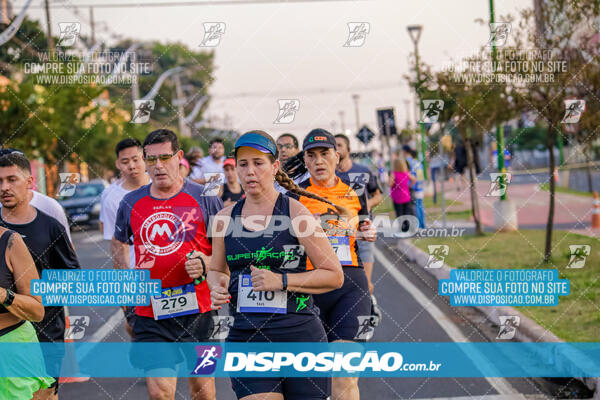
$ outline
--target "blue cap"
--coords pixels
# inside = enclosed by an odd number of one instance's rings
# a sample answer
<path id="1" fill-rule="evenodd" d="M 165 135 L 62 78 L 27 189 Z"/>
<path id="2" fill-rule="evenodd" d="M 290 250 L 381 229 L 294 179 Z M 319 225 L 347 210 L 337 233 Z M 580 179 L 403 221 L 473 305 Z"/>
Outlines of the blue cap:
<path id="1" fill-rule="evenodd" d="M 274 143 L 266 137 L 259 134 L 251 131 L 242 135 L 236 142 L 234 147 L 236 151 L 240 147 L 246 146 L 251 147 L 260 151 L 264 153 L 269 153 L 278 158 L 278 151 L 275 143 Z"/>

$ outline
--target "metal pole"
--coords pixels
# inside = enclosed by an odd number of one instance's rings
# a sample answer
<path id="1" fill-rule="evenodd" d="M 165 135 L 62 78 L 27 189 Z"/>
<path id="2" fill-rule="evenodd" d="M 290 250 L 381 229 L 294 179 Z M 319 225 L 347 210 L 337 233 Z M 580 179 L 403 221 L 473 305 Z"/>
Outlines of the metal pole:
<path id="1" fill-rule="evenodd" d="M 344 113 L 345 115 L 344 111 L 339 111 L 340 120 L 341 124 L 341 130 L 343 134 L 347 133 L 345 132 L 346 128 L 345 129 Z"/>
<path id="2" fill-rule="evenodd" d="M 47 39 L 48 51 L 53 52 L 54 46 L 54 41 L 52 36 L 51 25 L 51 21 L 49 9 L 49 0 L 44 0 L 46 17 L 47 29 Z"/>
<path id="3" fill-rule="evenodd" d="M 559 166 L 562 166 L 564 163 L 564 159 L 563 142 L 562 133 L 559 127 L 556 128 L 557 136 L 557 140 L 559 152 Z"/>
<path id="4" fill-rule="evenodd" d="M 360 129 L 359 108 L 358 102 L 360 97 L 358 94 L 357 94 L 353 94 L 352 97 L 354 101 L 355 105 L 355 113 L 356 123 L 356 127 L 357 133 Z"/>
<path id="5" fill-rule="evenodd" d="M 361 129 L 360 125 L 359 110 L 359 100 L 360 96 L 358 94 L 354 94 L 353 93 L 352 98 L 354 100 L 355 106 L 356 129 L 356 133 L 357 132 Z M 363 151 L 367 152 L 366 151 L 367 147 L 367 143 L 363 143 Z"/>
<path id="6" fill-rule="evenodd" d="M 137 100 L 140 98 L 139 85 L 139 78 L 137 64 L 137 53 L 135 49 L 134 50 L 131 55 L 132 59 L 132 64 L 134 65 L 134 69 L 132 87 L 132 96 L 133 100 Z"/>
<path id="7" fill-rule="evenodd" d="M 445 230 L 446 226 L 446 213 L 445 192 L 445 188 L 444 184 L 445 180 L 445 174 L 446 164 L 444 154 L 444 149 L 442 145 L 441 138 L 440 139 L 440 156 L 442 161 L 441 172 L 441 197 L 442 219 L 442 226 Z"/>
<path id="8" fill-rule="evenodd" d="M 89 11 L 90 13 L 90 18 L 91 36 L 91 45 L 93 46 L 95 43 L 95 27 L 94 16 L 93 7 L 90 7 Z"/>
<path id="9" fill-rule="evenodd" d="M 410 100 L 406 99 L 404 101 L 406 113 L 406 128 L 408 129 L 410 125 Z"/>
<path id="10" fill-rule="evenodd" d="M 426 141 L 426 132 L 424 123 L 422 121 L 423 106 L 421 98 L 421 90 L 420 85 L 421 81 L 420 76 L 419 61 L 417 41 L 414 42 L 415 50 L 415 55 L 417 78 L 418 85 L 417 88 L 417 96 L 419 103 L 419 109 L 421 113 L 420 123 L 421 137 L 421 147 L 422 163 L 424 178 L 426 180 L 428 180 L 427 166 L 426 153 L 427 146 Z"/>
<path id="11" fill-rule="evenodd" d="M 390 139 L 391 135 L 390 128 L 388 123 L 385 123 L 385 143 L 388 149 L 389 163 L 389 171 L 392 171 L 392 158 L 393 160 L 392 153 L 392 147 L 390 143 Z M 383 141 L 382 144 L 382 159 L 384 156 Z"/>
<path id="12" fill-rule="evenodd" d="M 177 104 L 178 111 L 179 129 L 181 135 L 187 137 L 191 136 L 189 128 L 185 120 L 184 109 L 184 98 L 183 91 L 181 87 L 181 82 L 180 75 L 176 74 L 174 77 L 176 86 Z"/>
<path id="13" fill-rule="evenodd" d="M 503 126 L 499 125 L 496 128 L 497 156 L 498 168 L 498 172 L 502 173 L 506 172 L 504 161 L 504 137 Z M 495 34 L 493 34 L 491 39 L 492 41 L 492 65 L 493 71 L 495 74 L 497 67 L 497 52 L 495 44 Z M 493 0 L 489 0 L 490 14 L 490 23 L 495 23 L 494 14 L 494 4 Z M 499 178 L 500 187 L 504 187 L 504 176 L 501 175 Z M 506 200 L 506 190 L 500 197 L 501 202 L 502 201 Z"/>

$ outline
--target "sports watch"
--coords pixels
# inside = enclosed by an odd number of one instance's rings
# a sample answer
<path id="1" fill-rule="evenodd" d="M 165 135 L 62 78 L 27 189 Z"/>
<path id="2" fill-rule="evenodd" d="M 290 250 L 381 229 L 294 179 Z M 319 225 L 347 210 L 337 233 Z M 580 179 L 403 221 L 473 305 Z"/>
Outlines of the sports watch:
<path id="1" fill-rule="evenodd" d="M 2 305 L 7 306 L 13 305 L 12 304 L 13 302 L 15 297 L 15 293 L 11 290 L 7 288 L 6 291 L 6 296 L 2 304 Z"/>

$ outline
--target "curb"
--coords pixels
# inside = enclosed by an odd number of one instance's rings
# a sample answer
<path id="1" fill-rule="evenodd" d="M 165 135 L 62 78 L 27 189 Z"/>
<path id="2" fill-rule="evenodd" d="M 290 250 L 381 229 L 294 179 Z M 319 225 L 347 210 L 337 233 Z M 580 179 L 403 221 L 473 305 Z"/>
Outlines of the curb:
<path id="1" fill-rule="evenodd" d="M 520 317 L 520 321 L 519 328 L 515 335 L 515 339 L 521 342 L 530 342 L 528 343 L 543 342 L 560 343 L 565 342 L 550 331 L 544 328 L 514 308 L 509 306 L 475 306 L 486 318 L 490 322 L 497 325 L 500 315 L 515 315 Z M 438 280 L 443 279 L 449 279 L 451 268 L 444 263 L 441 268 L 424 268 L 427 264 L 429 259 L 429 255 L 406 239 L 404 240 L 398 240 L 397 249 L 406 255 L 408 259 L 413 261 Z M 600 377 L 574 377 L 595 393 L 592 400 L 600 400 Z M 568 354 L 564 354 L 564 358 L 571 359 Z"/>

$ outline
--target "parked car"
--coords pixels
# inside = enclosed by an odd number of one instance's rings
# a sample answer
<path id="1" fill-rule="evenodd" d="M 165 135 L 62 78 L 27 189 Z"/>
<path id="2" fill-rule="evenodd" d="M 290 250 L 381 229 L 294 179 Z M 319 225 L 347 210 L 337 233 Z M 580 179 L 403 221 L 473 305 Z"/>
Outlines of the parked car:
<path id="1" fill-rule="evenodd" d="M 71 225 L 78 224 L 91 224 L 98 223 L 99 219 L 101 205 L 100 204 L 102 193 L 108 185 L 104 180 L 93 180 L 89 182 L 76 184 L 73 190 L 63 190 L 64 195 L 58 198 L 59 202 L 65 210 L 66 214 Z"/>

